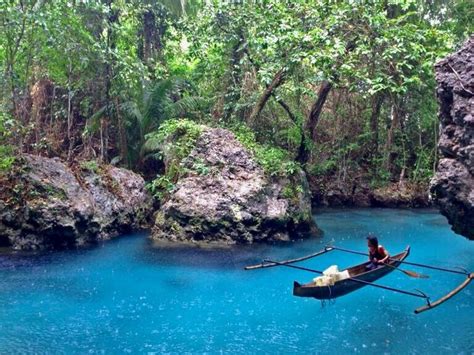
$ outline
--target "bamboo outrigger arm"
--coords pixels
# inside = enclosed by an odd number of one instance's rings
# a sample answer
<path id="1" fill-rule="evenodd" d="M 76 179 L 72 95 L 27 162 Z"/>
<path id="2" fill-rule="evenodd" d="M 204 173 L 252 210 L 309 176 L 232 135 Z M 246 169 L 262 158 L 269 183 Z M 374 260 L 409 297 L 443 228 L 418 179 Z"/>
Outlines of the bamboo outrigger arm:
<path id="1" fill-rule="evenodd" d="M 262 263 L 255 265 L 247 266 L 243 269 L 247 270 L 251 270 L 255 269 L 272 267 L 277 266 L 285 265 L 289 264 L 306 260 L 326 253 L 331 251 L 335 249 L 327 246 L 322 250 L 318 252 L 305 256 L 298 258 L 287 260 L 286 261 Z"/>
<path id="2" fill-rule="evenodd" d="M 418 314 L 424 311 L 429 310 L 445 302 L 451 298 L 465 288 L 474 278 L 474 272 L 473 272 L 467 275 L 467 277 L 462 284 L 461 284 L 456 288 L 444 296 L 434 302 L 428 302 L 428 304 L 424 306 L 417 308 L 413 313 Z"/>

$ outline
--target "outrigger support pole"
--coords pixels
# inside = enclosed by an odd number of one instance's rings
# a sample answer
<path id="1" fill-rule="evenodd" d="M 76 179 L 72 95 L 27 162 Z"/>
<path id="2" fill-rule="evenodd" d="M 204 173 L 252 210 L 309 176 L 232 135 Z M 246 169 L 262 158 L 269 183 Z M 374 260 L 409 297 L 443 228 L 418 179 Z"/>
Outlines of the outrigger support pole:
<path id="1" fill-rule="evenodd" d="M 398 261 L 401 263 L 409 265 L 427 268 L 442 271 L 454 273 L 469 276 L 469 272 L 450 269 L 433 266 L 424 264 L 415 263 L 404 261 Z M 337 247 L 333 246 L 330 246 L 332 249 L 350 253 L 367 256 L 369 255 L 366 253 L 351 250 Z"/>
<path id="2" fill-rule="evenodd" d="M 247 270 L 251 270 L 255 269 L 272 267 L 277 266 L 285 265 L 302 261 L 324 254 L 333 250 L 333 248 L 331 247 L 326 246 L 323 250 L 317 252 L 309 255 L 298 258 L 283 261 L 277 262 L 265 262 L 260 264 L 249 266 L 247 266 L 243 269 Z"/>
<path id="3" fill-rule="evenodd" d="M 468 285 L 474 278 L 474 273 L 470 273 L 464 281 L 464 282 L 452 291 L 434 302 L 430 303 L 429 300 L 427 305 L 418 308 L 413 312 L 416 314 L 420 313 L 424 311 L 429 310 L 443 303 L 451 298 L 458 293 Z"/>
<path id="4" fill-rule="evenodd" d="M 364 284 L 370 286 L 380 288 L 391 291 L 408 295 L 426 299 L 429 304 L 429 297 L 421 291 L 417 290 L 419 293 L 412 292 L 381 285 L 351 277 L 346 280 L 351 280 L 355 282 Z M 274 263 L 278 265 L 305 271 L 307 271 L 319 274 L 323 274 L 323 272 L 318 270 L 311 269 L 303 267 L 281 263 L 274 261 L 268 260 L 264 260 L 264 263 Z"/>

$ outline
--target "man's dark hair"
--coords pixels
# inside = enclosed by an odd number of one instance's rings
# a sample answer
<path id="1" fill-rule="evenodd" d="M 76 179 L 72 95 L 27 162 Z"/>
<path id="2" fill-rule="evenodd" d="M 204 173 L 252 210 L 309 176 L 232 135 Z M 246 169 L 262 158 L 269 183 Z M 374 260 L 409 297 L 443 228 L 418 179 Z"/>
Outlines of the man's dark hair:
<path id="1" fill-rule="evenodd" d="M 376 236 L 372 235 L 368 235 L 366 239 L 369 241 L 372 246 L 377 247 L 378 245 L 378 240 Z"/>

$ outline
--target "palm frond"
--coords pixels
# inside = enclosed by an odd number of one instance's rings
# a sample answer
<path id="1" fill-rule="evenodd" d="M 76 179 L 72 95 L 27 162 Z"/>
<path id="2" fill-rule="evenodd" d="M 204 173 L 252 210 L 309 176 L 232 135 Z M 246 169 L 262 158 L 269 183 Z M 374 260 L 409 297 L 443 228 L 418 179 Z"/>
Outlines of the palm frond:
<path id="1" fill-rule="evenodd" d="M 180 78 L 170 78 L 147 85 L 143 86 L 139 96 L 130 101 L 122 103 L 119 107 L 125 119 L 127 135 L 127 141 L 130 160 L 136 164 L 140 164 L 140 160 L 147 154 L 155 154 L 160 148 L 160 143 L 150 132 L 156 131 L 164 120 L 172 118 L 192 116 L 192 113 L 200 111 L 209 106 L 209 102 L 202 98 L 188 95 L 195 91 L 189 82 Z"/>
<path id="2" fill-rule="evenodd" d="M 173 79 L 168 79 L 159 82 L 152 86 L 151 90 L 147 91 L 147 95 L 146 102 L 143 115 L 142 126 L 145 133 L 149 132 L 158 126 L 160 121 L 163 119 L 163 113 L 166 106 L 171 104 L 172 102 L 169 96 L 169 94 L 173 87 Z"/>
<path id="3" fill-rule="evenodd" d="M 141 111 L 137 104 L 131 101 L 127 102 L 125 102 L 120 105 L 120 109 L 123 114 L 125 115 L 127 120 L 132 121 L 141 122 L 143 118 L 143 116 Z"/>
<path id="4" fill-rule="evenodd" d="M 189 117 L 192 112 L 201 111 L 206 110 L 209 105 L 209 101 L 201 97 L 197 96 L 186 96 L 173 103 L 166 108 L 165 115 L 166 118 L 178 118 Z"/>
<path id="5" fill-rule="evenodd" d="M 125 125 L 127 129 L 128 136 L 141 136 L 145 134 L 142 127 L 143 115 L 139 107 L 135 102 L 130 101 L 121 104 L 120 109 L 125 119 Z"/>
<path id="6" fill-rule="evenodd" d="M 141 150 L 141 154 L 146 154 L 159 151 L 162 147 L 163 143 L 158 137 L 157 135 L 150 134 L 149 136 L 148 134 Z"/>
<path id="7" fill-rule="evenodd" d="M 114 109 L 114 106 L 111 104 L 107 105 L 106 105 L 101 108 L 88 118 L 83 134 L 86 135 L 91 135 L 98 132 L 100 127 L 100 119 L 104 117 L 106 114 Z"/>

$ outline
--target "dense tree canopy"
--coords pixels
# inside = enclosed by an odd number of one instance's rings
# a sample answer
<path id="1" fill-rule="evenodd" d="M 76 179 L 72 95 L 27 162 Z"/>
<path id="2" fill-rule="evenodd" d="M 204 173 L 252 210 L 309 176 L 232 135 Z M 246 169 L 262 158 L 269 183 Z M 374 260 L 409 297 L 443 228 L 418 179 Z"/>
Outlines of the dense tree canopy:
<path id="1" fill-rule="evenodd" d="M 452 1 L 382 0 L 373 2 L 312 0 L 291 2 L 275 0 L 222 2 L 217 1 L 81 0 L 2 0 L 0 7 L 1 100 L 0 105 L 0 167 L 7 170 L 16 155 L 26 151 L 70 160 L 95 159 L 146 171 L 153 156 L 145 143 L 167 119 L 184 118 L 213 125 L 249 129 L 261 143 L 282 150 L 305 167 L 309 175 L 345 179 L 354 174 L 378 184 L 399 179 L 427 182 L 436 161 L 437 109 L 434 93 L 434 63 L 461 44 L 473 31 L 474 6 L 471 1 L 458 0 Z"/>

